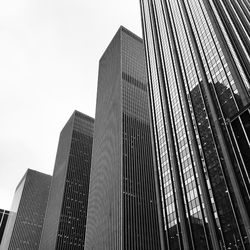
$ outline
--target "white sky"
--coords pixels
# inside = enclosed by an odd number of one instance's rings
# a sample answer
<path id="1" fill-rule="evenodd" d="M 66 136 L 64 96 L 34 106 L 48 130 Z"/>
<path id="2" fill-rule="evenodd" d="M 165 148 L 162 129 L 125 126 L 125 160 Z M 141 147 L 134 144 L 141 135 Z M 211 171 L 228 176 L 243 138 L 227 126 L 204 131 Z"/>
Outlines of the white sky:
<path id="1" fill-rule="evenodd" d="M 9 210 L 16 186 L 28 167 L 45 173 L 52 174 L 60 131 L 75 109 L 94 117 L 99 59 L 121 24 L 141 37 L 141 30 L 139 0 L 107 0 L 103 1 L 85 0 L 0 0 L 0 148 L 0 208 Z"/>

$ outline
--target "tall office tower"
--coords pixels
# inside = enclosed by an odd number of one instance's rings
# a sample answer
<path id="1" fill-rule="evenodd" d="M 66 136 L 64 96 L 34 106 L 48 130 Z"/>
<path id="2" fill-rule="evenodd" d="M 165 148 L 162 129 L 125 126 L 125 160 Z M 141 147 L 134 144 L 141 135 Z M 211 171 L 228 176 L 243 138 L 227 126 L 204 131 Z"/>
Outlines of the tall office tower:
<path id="1" fill-rule="evenodd" d="M 2 250 L 18 250 L 16 249 L 24 250 L 36 250 L 39 248 L 39 244 L 42 230 L 47 203 L 48 198 L 51 179 L 51 176 L 34 170 L 28 169 L 27 171 L 17 186 L 8 219 L 0 248 Z"/>
<path id="2" fill-rule="evenodd" d="M 1 244 L 4 232 L 8 218 L 9 214 L 9 211 L 0 209 L 0 247 L 1 245 Z"/>
<path id="3" fill-rule="evenodd" d="M 249 119 L 250 67 L 250 2 L 245 0 L 178 0 L 140 0 L 149 84 L 150 110 L 152 120 L 154 153 L 157 162 L 161 199 L 161 221 L 166 249 L 250 249 L 250 167 L 249 163 L 250 147 Z"/>
<path id="4" fill-rule="evenodd" d="M 86 238 L 86 249 L 103 250 L 142 249 L 146 250 L 159 249 L 159 236 L 153 165 L 146 83 L 146 72 L 142 39 L 121 26 L 101 58 L 99 64 L 99 72 L 96 111 L 91 172 Z"/>
<path id="5" fill-rule="evenodd" d="M 89 180 L 91 161 L 93 134 L 94 119 L 75 110 L 61 132 L 57 152 L 54 170 L 48 202 L 43 230 L 39 250 L 71 249 L 84 249 L 84 244 L 87 210 L 89 184 Z"/>

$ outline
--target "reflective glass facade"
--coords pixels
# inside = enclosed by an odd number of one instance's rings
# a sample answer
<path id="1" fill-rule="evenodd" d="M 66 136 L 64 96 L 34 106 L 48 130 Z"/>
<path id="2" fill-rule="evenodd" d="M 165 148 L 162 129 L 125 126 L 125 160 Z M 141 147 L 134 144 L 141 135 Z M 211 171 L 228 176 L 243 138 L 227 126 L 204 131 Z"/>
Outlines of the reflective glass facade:
<path id="1" fill-rule="evenodd" d="M 89 187 L 89 180 L 91 161 L 94 121 L 94 119 L 77 111 L 75 111 L 61 132 L 58 147 L 56 159 L 49 197 L 41 240 L 39 250 L 56 249 L 83 249 L 84 247 L 85 232 L 86 226 L 87 210 Z"/>
<path id="2" fill-rule="evenodd" d="M 38 250 L 44 221 L 45 214 L 48 198 L 51 179 L 51 175 L 44 174 L 34 170 L 28 169 L 26 173 L 18 185 L 16 189 L 5 231 L 3 237 L 2 243 L 0 249 L 3 250 Z"/>
<path id="3" fill-rule="evenodd" d="M 165 232 L 164 236 L 165 244 L 161 248 L 175 249 L 249 249 L 250 229 L 249 163 L 244 162 L 240 145 L 236 144 L 232 135 L 234 126 L 230 121 L 250 103 L 249 93 L 250 75 L 249 58 L 249 33 L 250 21 L 249 2 L 244 0 L 235 1 L 213 0 L 140 0 L 149 84 L 150 108 L 152 122 L 154 151 L 158 169 L 161 198 L 162 223 Z M 238 130 L 248 143 L 247 131 Z M 244 115 L 245 124 L 249 124 L 249 115 Z M 249 148 L 244 148 L 245 152 L 250 153 Z"/>
<path id="4" fill-rule="evenodd" d="M 8 218 L 9 214 L 9 211 L 0 209 L 0 247 L 1 245 L 1 244 L 4 232 Z"/>
<path id="5" fill-rule="evenodd" d="M 145 71 L 145 60 L 142 40 L 134 34 L 121 26 L 100 60 L 97 96 L 96 114 L 90 184 L 86 239 L 86 249 L 118 250 L 125 249 L 149 249 L 160 249 L 160 242 L 157 211 L 155 181 L 151 141 L 147 94 L 147 79 Z"/>

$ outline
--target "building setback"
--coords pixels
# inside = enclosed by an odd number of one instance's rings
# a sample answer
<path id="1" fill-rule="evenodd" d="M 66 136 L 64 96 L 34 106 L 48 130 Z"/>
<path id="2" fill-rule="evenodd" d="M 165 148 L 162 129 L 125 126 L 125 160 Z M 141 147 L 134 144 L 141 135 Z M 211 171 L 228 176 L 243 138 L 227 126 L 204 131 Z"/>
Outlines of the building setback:
<path id="1" fill-rule="evenodd" d="M 143 32 L 149 81 L 150 111 L 152 118 L 154 152 L 158 171 L 161 205 L 161 227 L 164 235 L 162 249 L 250 249 L 250 169 L 249 165 L 250 145 L 250 118 L 249 114 L 250 90 L 250 5 L 248 0 L 194 0 L 190 1 L 186 0 L 140 0 Z"/>
<path id="2" fill-rule="evenodd" d="M 1 244 L 4 232 L 8 218 L 9 214 L 9 211 L 8 210 L 4 210 L 0 209 L 0 247 L 1 245 Z"/>
<path id="3" fill-rule="evenodd" d="M 91 172 L 86 237 L 86 249 L 96 250 L 143 249 L 159 249 L 159 236 L 153 162 L 147 96 L 147 79 L 145 71 L 145 61 L 142 40 L 134 34 L 121 26 L 101 58 L 99 64 L 99 72 L 96 111 Z"/>
<path id="4" fill-rule="evenodd" d="M 84 249 L 84 244 L 87 210 L 89 184 L 89 180 L 91 161 L 93 134 L 94 119 L 77 111 L 75 111 L 61 132 L 58 147 L 54 170 L 48 202 L 44 225 L 39 250 L 70 249 Z"/>
<path id="5" fill-rule="evenodd" d="M 39 248 L 39 244 L 42 230 L 47 203 L 51 179 L 51 176 L 34 170 L 28 169 L 18 185 L 16 189 L 14 197 L 5 230 L 3 237 L 2 243 L 0 249 L 3 250 L 14 250 L 19 249 L 32 250 L 36 250 Z"/>

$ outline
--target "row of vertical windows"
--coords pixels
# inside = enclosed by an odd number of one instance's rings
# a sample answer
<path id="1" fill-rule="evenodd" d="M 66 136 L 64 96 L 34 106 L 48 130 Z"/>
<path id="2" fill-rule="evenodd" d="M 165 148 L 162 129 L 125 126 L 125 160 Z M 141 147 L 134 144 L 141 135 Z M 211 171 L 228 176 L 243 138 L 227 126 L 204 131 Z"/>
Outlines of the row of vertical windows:
<path id="1" fill-rule="evenodd" d="M 141 89 L 145 91 L 147 90 L 147 88 L 145 84 L 138 80 L 128 74 L 124 72 L 122 72 L 122 78 L 128 82 Z"/>
<path id="2" fill-rule="evenodd" d="M 159 236 L 157 210 L 155 190 L 154 179 L 154 169 L 151 145 L 148 105 L 146 79 L 144 60 L 144 53 L 142 44 L 134 44 L 130 37 L 124 37 L 126 40 L 123 50 L 126 53 L 122 54 L 124 62 L 123 66 L 122 79 L 126 81 L 122 86 L 122 96 L 123 114 L 122 118 L 123 136 L 123 194 L 124 227 L 123 230 L 124 244 L 123 242 L 124 249 L 160 249 L 159 241 L 160 242 Z"/>
<path id="3" fill-rule="evenodd" d="M 159 241 L 158 224 L 157 211 L 154 181 L 154 171 L 153 166 L 149 124 L 124 114 L 123 115 L 123 196 L 124 204 L 123 202 L 124 212 L 124 245 L 125 249 L 159 249 Z"/>

